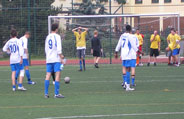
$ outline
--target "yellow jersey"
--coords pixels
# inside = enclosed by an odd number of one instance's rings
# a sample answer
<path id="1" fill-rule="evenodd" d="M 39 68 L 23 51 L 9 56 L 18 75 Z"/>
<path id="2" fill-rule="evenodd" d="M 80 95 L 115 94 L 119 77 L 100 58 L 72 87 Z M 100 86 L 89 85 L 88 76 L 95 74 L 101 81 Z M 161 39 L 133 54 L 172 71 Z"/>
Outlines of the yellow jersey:
<path id="1" fill-rule="evenodd" d="M 167 41 L 169 41 L 169 47 L 172 51 L 173 50 L 177 48 L 180 48 L 180 46 L 181 45 L 177 44 L 177 40 L 181 40 L 180 36 L 176 34 L 175 35 L 169 34 L 167 38 Z"/>
<path id="2" fill-rule="evenodd" d="M 79 33 L 75 31 L 74 34 L 76 38 L 76 47 L 86 47 L 86 39 L 87 31 L 85 31 L 80 34 Z"/>
<path id="3" fill-rule="evenodd" d="M 154 49 L 158 49 L 159 48 L 159 44 L 161 41 L 160 36 L 158 35 L 155 36 L 155 39 L 154 36 L 154 34 L 152 34 L 150 38 L 150 40 L 152 40 L 154 37 L 154 40 L 151 42 L 151 44 L 150 48 Z"/>
<path id="4" fill-rule="evenodd" d="M 143 46 L 143 39 L 141 34 L 136 34 L 138 33 L 135 34 L 138 39 L 140 47 L 142 44 Z"/>

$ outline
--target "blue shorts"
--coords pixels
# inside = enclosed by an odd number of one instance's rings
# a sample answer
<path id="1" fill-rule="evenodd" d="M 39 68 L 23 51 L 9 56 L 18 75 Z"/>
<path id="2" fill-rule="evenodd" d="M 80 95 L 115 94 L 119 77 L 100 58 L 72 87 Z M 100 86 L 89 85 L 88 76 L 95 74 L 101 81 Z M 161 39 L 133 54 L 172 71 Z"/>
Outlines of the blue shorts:
<path id="1" fill-rule="evenodd" d="M 177 48 L 172 51 L 172 56 L 179 55 L 180 49 Z"/>
<path id="2" fill-rule="evenodd" d="M 136 59 L 131 59 L 133 60 L 123 60 L 122 62 L 122 66 L 127 67 L 136 67 Z"/>
<path id="3" fill-rule="evenodd" d="M 23 66 L 29 66 L 29 62 L 28 59 L 23 59 Z"/>
<path id="4" fill-rule="evenodd" d="M 48 63 L 46 64 L 46 68 L 47 72 L 60 72 L 62 70 L 60 69 L 61 63 L 59 62 L 55 62 L 57 63 Z"/>
<path id="5" fill-rule="evenodd" d="M 14 64 L 10 64 L 11 70 L 12 71 L 18 71 L 24 69 L 24 66 L 21 64 L 18 63 Z"/>

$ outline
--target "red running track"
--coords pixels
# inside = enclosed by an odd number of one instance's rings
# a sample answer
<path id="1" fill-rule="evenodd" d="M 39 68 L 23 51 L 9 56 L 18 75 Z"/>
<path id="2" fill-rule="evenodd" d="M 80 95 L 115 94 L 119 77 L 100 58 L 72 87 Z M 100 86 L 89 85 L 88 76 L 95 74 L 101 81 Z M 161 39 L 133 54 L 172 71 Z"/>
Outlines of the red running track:
<path id="1" fill-rule="evenodd" d="M 31 65 L 45 65 L 46 63 L 46 61 L 44 60 L 32 60 L 31 63 Z M 69 65 L 74 64 L 78 64 L 78 60 L 76 59 L 67 59 L 67 64 L 71 64 Z M 167 58 L 165 57 L 163 58 L 158 58 L 157 62 L 160 63 L 167 63 Z M 5 60 L 7 61 L 0 61 L 0 66 L 8 66 L 9 64 L 9 60 Z M 109 64 L 110 60 L 108 59 L 101 59 L 99 63 L 102 64 Z M 120 64 L 121 62 L 121 60 L 119 59 L 112 59 L 112 64 Z M 86 64 L 93 64 L 93 59 L 87 59 L 86 62 Z M 148 60 L 148 58 L 143 58 L 142 61 L 144 63 L 146 63 Z M 184 62 L 184 58 L 181 58 L 181 61 Z"/>

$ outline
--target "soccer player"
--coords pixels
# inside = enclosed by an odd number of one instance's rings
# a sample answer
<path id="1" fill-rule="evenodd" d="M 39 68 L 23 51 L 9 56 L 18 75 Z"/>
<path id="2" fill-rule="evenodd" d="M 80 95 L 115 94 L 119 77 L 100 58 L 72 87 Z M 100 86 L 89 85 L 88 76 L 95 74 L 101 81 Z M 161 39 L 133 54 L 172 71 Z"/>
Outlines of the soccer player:
<path id="1" fill-rule="evenodd" d="M 129 25 L 127 25 L 126 28 L 126 33 L 122 34 L 119 40 L 115 50 L 115 57 L 117 60 L 118 56 L 118 52 L 121 48 L 121 53 L 122 67 L 122 71 L 123 75 L 122 78 L 124 81 L 122 82 L 125 82 L 126 90 L 127 91 L 132 91 L 135 89 L 131 88 L 130 87 L 130 69 L 131 67 L 135 67 L 136 62 L 135 60 L 131 60 L 133 59 L 132 56 L 132 51 L 131 51 L 133 48 L 134 52 L 137 52 L 138 50 L 136 43 L 136 40 L 132 38 L 132 35 L 130 34 L 131 30 L 131 26 Z"/>
<path id="2" fill-rule="evenodd" d="M 98 63 L 100 59 L 100 55 L 103 50 L 102 49 L 101 43 L 99 37 L 98 36 L 98 32 L 96 29 L 94 32 L 94 36 L 91 40 L 91 54 L 93 54 L 94 58 L 94 64 L 95 68 L 99 68 Z"/>
<path id="3" fill-rule="evenodd" d="M 160 46 L 161 43 L 160 36 L 159 36 L 157 31 L 155 30 L 153 35 L 152 33 L 150 40 L 151 44 L 150 49 L 150 57 L 149 57 L 147 66 L 150 66 L 150 62 L 152 57 L 154 56 L 155 57 L 154 60 L 154 66 L 156 66 L 157 55 L 158 57 L 159 55 L 160 48 L 161 44 Z"/>
<path id="4" fill-rule="evenodd" d="M 49 98 L 48 92 L 49 86 L 49 82 L 51 75 L 51 74 L 54 70 L 56 76 L 55 79 L 55 93 L 54 98 L 64 98 L 64 96 L 63 95 L 59 93 L 60 85 L 60 79 L 61 71 L 60 67 L 63 62 L 64 55 L 63 57 L 62 52 L 62 50 L 61 37 L 57 34 L 58 30 L 58 24 L 52 24 L 51 28 L 51 32 L 47 37 L 45 41 L 45 45 L 46 61 L 46 70 L 47 70 L 45 82 L 45 98 Z"/>
<path id="5" fill-rule="evenodd" d="M 29 61 L 28 46 L 28 40 L 30 37 L 30 32 L 26 31 L 24 35 L 25 36 L 23 36 L 19 39 L 22 40 L 23 44 L 24 51 L 23 60 L 23 65 L 25 69 L 25 73 L 28 81 L 28 84 L 35 85 L 33 84 L 37 84 L 31 80 L 31 78 L 29 70 Z"/>
<path id="6" fill-rule="evenodd" d="M 10 53 L 10 65 L 12 73 L 12 77 L 11 75 L 12 81 L 12 90 L 15 91 L 16 91 L 16 85 L 15 81 L 16 71 L 20 72 L 20 76 L 19 80 L 18 89 L 19 90 L 25 91 L 26 90 L 23 86 L 22 84 L 24 75 L 23 64 L 22 66 L 23 58 L 23 52 L 22 41 L 18 39 L 17 38 L 17 33 L 15 29 L 14 28 L 11 32 L 11 39 L 8 41 L 6 43 L 3 48 L 3 51 L 9 53 Z"/>
<path id="7" fill-rule="evenodd" d="M 139 53 L 142 52 L 143 40 L 143 36 L 144 35 L 140 34 L 140 30 L 138 28 L 136 31 L 136 34 L 135 34 L 139 41 L 139 50 L 140 52 L 136 53 L 138 54 L 137 57 L 136 61 L 136 65 L 139 66 L 139 64 L 141 61 L 141 53 Z"/>
<path id="8" fill-rule="evenodd" d="M 173 59 L 173 64 L 176 66 L 178 66 L 178 57 L 180 49 L 179 41 L 181 40 L 180 36 L 177 34 L 176 33 L 175 29 L 173 28 L 171 28 L 171 32 L 168 36 L 167 38 L 168 46 L 166 49 L 169 53 L 170 52 L 168 60 L 168 65 L 171 65 L 171 55 Z"/>
<path id="9" fill-rule="evenodd" d="M 86 37 L 88 29 L 88 28 L 79 27 L 72 30 L 72 31 L 74 34 L 76 38 L 76 46 L 79 59 L 79 63 L 80 67 L 79 71 L 83 71 L 84 70 L 85 71 L 86 70 L 85 63 L 85 57 L 86 43 Z M 83 67 L 82 69 L 82 65 L 83 63 Z M 83 30 L 85 31 L 82 31 Z"/>

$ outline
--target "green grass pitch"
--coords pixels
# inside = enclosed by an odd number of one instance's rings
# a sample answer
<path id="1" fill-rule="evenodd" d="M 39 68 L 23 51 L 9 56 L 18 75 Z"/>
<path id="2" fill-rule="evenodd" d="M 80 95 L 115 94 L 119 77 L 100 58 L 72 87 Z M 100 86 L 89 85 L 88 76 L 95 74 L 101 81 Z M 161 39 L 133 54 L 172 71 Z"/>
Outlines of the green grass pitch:
<path id="1" fill-rule="evenodd" d="M 125 92 L 121 86 L 121 65 L 115 64 L 110 65 L 100 65 L 100 69 L 95 69 L 92 64 L 87 66 L 87 71 L 83 72 L 78 72 L 79 65 L 71 65 L 65 66 L 65 70 L 62 72 L 61 93 L 67 98 L 61 99 L 53 99 L 54 91 L 54 87 L 51 81 L 49 91 L 50 99 L 44 99 L 44 88 L 45 66 L 31 66 L 30 68 L 32 80 L 37 82 L 37 84 L 32 86 L 27 84 L 27 79 L 24 80 L 24 87 L 29 89 L 25 92 L 18 91 L 14 92 L 11 89 L 11 78 L 10 67 L 1 66 L 0 69 L 1 74 L 0 77 L 0 119 L 35 119 L 39 118 L 56 119 L 61 119 L 65 118 L 74 119 L 83 119 L 87 118 L 92 119 L 158 119 L 184 119 L 184 66 L 176 67 L 169 67 L 165 64 L 161 64 L 155 67 L 154 66 L 148 67 L 145 66 L 136 68 L 136 85 L 137 83 L 136 91 L 132 92 Z M 64 84 L 63 77 L 68 76 L 72 79 L 70 84 Z"/>

